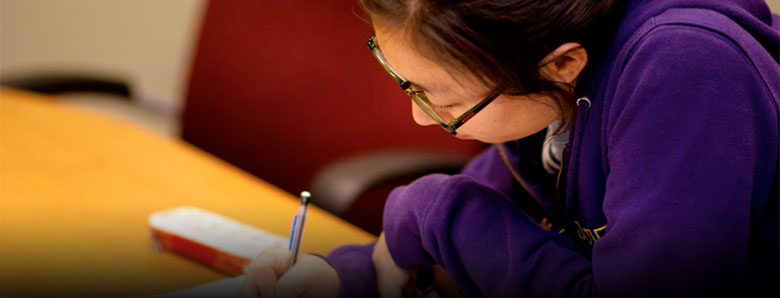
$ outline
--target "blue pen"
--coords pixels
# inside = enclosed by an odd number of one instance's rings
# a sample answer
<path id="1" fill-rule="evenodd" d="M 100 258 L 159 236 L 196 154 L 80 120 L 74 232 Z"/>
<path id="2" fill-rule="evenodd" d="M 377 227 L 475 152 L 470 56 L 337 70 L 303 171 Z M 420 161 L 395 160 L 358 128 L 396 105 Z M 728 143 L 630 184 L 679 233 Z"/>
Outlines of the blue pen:
<path id="1" fill-rule="evenodd" d="M 302 238 L 307 211 L 307 207 L 311 197 L 311 195 L 308 191 L 304 191 L 300 193 L 301 200 L 301 204 L 296 215 L 295 215 L 291 233 L 290 238 L 289 246 L 288 248 L 291 253 L 287 268 L 288 271 L 297 261 L 299 255 Z"/>

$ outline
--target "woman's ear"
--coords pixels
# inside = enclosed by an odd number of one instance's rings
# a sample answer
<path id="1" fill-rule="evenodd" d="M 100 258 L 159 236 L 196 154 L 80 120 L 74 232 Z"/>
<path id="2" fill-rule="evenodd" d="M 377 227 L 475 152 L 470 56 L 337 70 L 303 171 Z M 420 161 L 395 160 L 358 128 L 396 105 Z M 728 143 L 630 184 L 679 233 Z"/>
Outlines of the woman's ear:
<path id="1" fill-rule="evenodd" d="M 545 57 L 542 61 L 542 65 L 541 70 L 542 74 L 555 81 L 571 84 L 575 82 L 577 78 L 587 64 L 588 56 L 586 50 L 578 43 L 571 42 L 561 45 Z"/>

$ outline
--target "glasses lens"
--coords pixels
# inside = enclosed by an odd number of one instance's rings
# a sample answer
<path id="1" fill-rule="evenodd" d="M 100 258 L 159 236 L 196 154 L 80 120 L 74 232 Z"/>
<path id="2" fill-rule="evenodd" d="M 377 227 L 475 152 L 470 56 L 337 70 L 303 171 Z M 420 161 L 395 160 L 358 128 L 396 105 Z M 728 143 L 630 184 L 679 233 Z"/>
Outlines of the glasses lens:
<path id="1" fill-rule="evenodd" d="M 372 54 L 375 58 L 392 78 L 396 80 L 401 86 L 401 87 L 426 114 L 446 130 L 454 134 L 450 129 L 448 124 L 455 119 L 450 113 L 441 109 L 437 110 L 433 104 L 432 105 L 423 91 L 410 91 L 409 84 L 400 74 L 398 74 L 388 62 L 378 47 L 375 35 L 367 41 Z"/>
<path id="2" fill-rule="evenodd" d="M 425 94 L 420 91 L 408 93 L 413 100 L 424 112 L 441 126 L 446 127 L 449 122 L 453 118 L 447 113 L 439 113 L 434 109 L 432 104 L 428 100 Z"/>

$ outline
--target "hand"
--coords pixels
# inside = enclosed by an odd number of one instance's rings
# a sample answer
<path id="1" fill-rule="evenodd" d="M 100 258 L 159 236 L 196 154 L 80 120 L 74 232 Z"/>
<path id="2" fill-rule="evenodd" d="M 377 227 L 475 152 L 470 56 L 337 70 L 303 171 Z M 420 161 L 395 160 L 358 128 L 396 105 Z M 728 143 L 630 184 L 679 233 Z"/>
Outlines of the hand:
<path id="1" fill-rule="evenodd" d="M 266 249 L 249 264 L 246 269 L 246 279 L 242 285 L 239 297 L 338 297 L 340 282 L 338 274 L 333 267 L 320 257 L 304 254 L 300 255 L 298 261 L 290 270 L 285 272 L 290 254 L 288 249 L 274 247 Z"/>
<path id="2" fill-rule="evenodd" d="M 403 296 L 405 288 L 410 278 L 410 273 L 397 266 L 391 256 L 385 240 L 384 233 L 382 233 L 376 243 L 372 255 L 372 260 L 376 270 L 378 281 L 378 288 L 381 298 L 399 298 Z"/>

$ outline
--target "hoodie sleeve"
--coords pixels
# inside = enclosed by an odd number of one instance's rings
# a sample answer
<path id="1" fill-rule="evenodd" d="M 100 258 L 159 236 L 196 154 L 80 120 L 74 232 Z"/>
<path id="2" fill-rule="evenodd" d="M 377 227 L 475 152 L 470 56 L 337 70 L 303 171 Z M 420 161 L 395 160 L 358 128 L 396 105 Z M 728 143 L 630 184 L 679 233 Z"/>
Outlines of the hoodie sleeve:
<path id="1" fill-rule="evenodd" d="M 686 26 L 668 26 L 651 33 L 639 44 L 625 66 L 612 109 L 618 110 L 607 125 L 609 171 L 603 208 L 608 221 L 606 233 L 594 244 L 592 261 L 579 253 L 570 239 L 556 233 L 545 231 L 513 204 L 506 194 L 468 175 L 430 175 L 392 192 L 385 209 L 384 226 L 388 247 L 395 262 L 402 268 L 409 269 L 436 264 L 446 268 L 467 297 L 683 297 L 739 296 L 744 286 L 748 255 L 751 197 L 768 196 L 770 182 L 760 190 L 756 182 L 773 178 L 760 164 L 777 160 L 776 147 L 778 125 L 766 86 L 752 65 L 734 44 L 715 33 Z"/>
<path id="2" fill-rule="evenodd" d="M 477 181 L 473 177 L 465 175 L 450 176 L 437 174 L 424 177 L 405 187 L 398 188 L 391 193 L 385 209 L 384 224 L 386 241 L 394 261 L 403 269 L 412 269 L 437 264 L 446 269 L 467 297 L 575 297 L 590 291 L 590 263 L 578 253 L 572 241 L 557 233 L 545 231 L 523 212 L 504 194 Z M 561 280 L 560 276 L 566 276 L 569 280 Z"/>
<path id="3" fill-rule="evenodd" d="M 341 284 L 340 297 L 378 297 L 378 290 L 375 269 L 371 257 L 375 242 L 365 245 L 346 245 L 333 250 L 325 259 L 339 274 Z M 463 173 L 486 183 L 491 183 L 492 189 L 499 189 L 506 193 L 510 191 L 512 178 L 503 162 L 495 145 L 493 145 L 479 154 L 464 168 Z"/>

